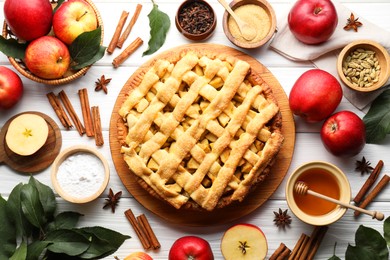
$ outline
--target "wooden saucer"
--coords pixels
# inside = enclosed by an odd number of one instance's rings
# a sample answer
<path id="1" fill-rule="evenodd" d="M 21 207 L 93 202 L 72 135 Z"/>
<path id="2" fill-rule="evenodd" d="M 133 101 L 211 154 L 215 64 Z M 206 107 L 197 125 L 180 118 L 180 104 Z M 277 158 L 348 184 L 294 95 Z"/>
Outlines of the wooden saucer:
<path id="1" fill-rule="evenodd" d="M 51 165 L 59 153 L 62 145 L 62 136 L 59 128 L 57 124 L 48 116 L 42 113 L 34 111 L 28 111 L 16 115 L 11 118 L 5 123 L 0 132 L 0 164 L 5 163 L 14 170 L 19 172 L 26 173 L 34 173 L 39 172 L 45 169 Z M 5 136 L 8 129 L 9 125 L 13 119 L 22 114 L 35 114 L 40 116 L 45 119 L 49 127 L 49 135 L 46 142 L 43 147 L 33 154 L 29 156 L 23 156 L 16 154 L 10 150 L 6 144 L 5 140 Z"/>

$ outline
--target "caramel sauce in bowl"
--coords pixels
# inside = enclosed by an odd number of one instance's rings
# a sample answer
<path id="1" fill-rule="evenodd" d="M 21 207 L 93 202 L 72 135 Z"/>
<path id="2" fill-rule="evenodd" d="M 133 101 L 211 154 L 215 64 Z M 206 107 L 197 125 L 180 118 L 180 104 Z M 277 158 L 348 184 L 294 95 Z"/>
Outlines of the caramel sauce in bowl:
<path id="1" fill-rule="evenodd" d="M 349 182 L 345 174 L 336 166 L 327 162 L 317 161 L 306 163 L 295 169 L 288 179 L 285 192 L 286 192 L 286 199 L 290 209 L 299 219 L 308 224 L 319 226 L 328 225 L 337 221 L 345 214 L 347 208 L 341 206 L 333 203 L 313 196 L 309 194 L 303 195 L 299 195 L 294 191 L 294 187 L 297 181 L 303 181 L 308 185 L 309 189 L 328 196 L 346 203 L 350 203 L 351 197 L 351 190 Z"/>

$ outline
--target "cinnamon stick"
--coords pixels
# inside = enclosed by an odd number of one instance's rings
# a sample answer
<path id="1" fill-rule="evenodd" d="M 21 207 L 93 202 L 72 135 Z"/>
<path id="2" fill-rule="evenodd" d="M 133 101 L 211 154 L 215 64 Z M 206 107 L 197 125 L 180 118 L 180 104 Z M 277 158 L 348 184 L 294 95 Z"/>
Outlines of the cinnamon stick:
<path id="1" fill-rule="evenodd" d="M 137 37 L 132 43 L 115 58 L 114 59 L 112 63 L 115 69 L 116 68 L 118 67 L 132 54 L 143 44 L 143 40 L 139 37 Z"/>
<path id="2" fill-rule="evenodd" d="M 306 234 L 302 233 L 296 244 L 293 249 L 288 259 L 290 260 L 294 260 L 299 258 L 299 257 L 306 245 L 309 240 L 309 238 Z"/>
<path id="3" fill-rule="evenodd" d="M 381 178 L 381 179 L 379 182 L 373 189 L 366 197 L 359 206 L 361 208 L 365 209 L 372 200 L 384 189 L 389 182 L 390 180 L 390 176 L 386 174 Z M 358 211 L 354 211 L 354 216 L 358 216 L 362 213 Z"/>
<path id="4" fill-rule="evenodd" d="M 377 179 L 382 169 L 384 164 L 382 160 L 379 160 L 376 166 L 371 173 L 362 187 L 358 193 L 355 197 L 353 201 L 357 204 L 359 204 L 368 191 L 370 189 Z"/>
<path id="5" fill-rule="evenodd" d="M 141 215 L 137 217 L 137 219 L 141 227 L 144 229 L 145 233 L 147 236 L 151 245 L 154 249 L 158 249 L 161 247 L 160 243 L 157 238 L 154 232 L 151 227 L 149 222 L 146 217 L 145 214 L 141 214 Z"/>
<path id="6" fill-rule="evenodd" d="M 104 139 L 102 133 L 101 120 L 100 116 L 99 107 L 97 106 L 93 106 L 91 109 L 92 113 L 92 117 L 94 125 L 94 130 L 95 142 L 96 146 L 102 146 L 104 143 Z"/>
<path id="7" fill-rule="evenodd" d="M 69 114 L 77 130 L 81 136 L 85 133 L 85 129 L 79 118 L 76 113 L 68 97 L 64 91 L 65 90 L 63 90 L 59 92 L 59 96 L 64 105 L 65 108 Z"/>
<path id="8" fill-rule="evenodd" d="M 51 92 L 46 95 L 49 101 L 49 102 L 56 114 L 63 126 L 67 129 L 74 127 L 73 126 L 69 118 L 64 110 L 63 106 L 62 106 L 60 101 L 56 95 L 52 92 Z"/>
<path id="9" fill-rule="evenodd" d="M 275 251 L 270 257 L 269 260 L 281 260 L 288 259 L 286 258 L 290 255 L 291 251 L 284 243 L 281 243 L 277 249 Z"/>
<path id="10" fill-rule="evenodd" d="M 318 226 L 316 227 L 315 227 L 311 235 L 309 236 L 303 233 L 301 235 L 293 250 L 288 258 L 290 260 L 309 260 L 313 259 L 328 229 L 328 226 Z"/>
<path id="11" fill-rule="evenodd" d="M 82 112 L 82 114 L 84 122 L 86 134 L 89 137 L 94 136 L 94 125 L 92 121 L 91 111 L 90 108 L 89 101 L 88 92 L 86 88 L 85 88 L 78 90 Z"/>
<path id="12" fill-rule="evenodd" d="M 123 32 L 119 39 L 117 43 L 117 47 L 120 48 L 121 48 L 128 37 L 133 27 L 137 20 L 142 9 L 142 5 L 141 4 L 137 4 L 136 9 L 128 25 Z"/>
<path id="13" fill-rule="evenodd" d="M 116 47 L 121 33 L 125 23 L 129 14 L 128 12 L 124 11 L 122 11 L 121 15 L 114 33 L 112 38 L 107 48 L 107 52 L 110 54 L 114 51 Z"/>
<path id="14" fill-rule="evenodd" d="M 125 211 L 125 215 L 128 220 L 135 231 L 140 240 L 142 245 L 144 248 L 145 249 L 149 249 L 151 246 L 149 240 L 148 240 L 146 235 L 141 228 L 134 215 L 131 209 L 129 209 Z"/>
<path id="15" fill-rule="evenodd" d="M 313 233 L 315 232 L 316 233 L 312 235 L 313 239 L 310 244 L 310 249 L 308 252 L 308 253 L 307 257 L 301 259 L 303 259 L 312 260 L 317 252 L 326 233 L 328 229 L 328 226 L 322 226 L 320 227 L 316 227 Z"/>

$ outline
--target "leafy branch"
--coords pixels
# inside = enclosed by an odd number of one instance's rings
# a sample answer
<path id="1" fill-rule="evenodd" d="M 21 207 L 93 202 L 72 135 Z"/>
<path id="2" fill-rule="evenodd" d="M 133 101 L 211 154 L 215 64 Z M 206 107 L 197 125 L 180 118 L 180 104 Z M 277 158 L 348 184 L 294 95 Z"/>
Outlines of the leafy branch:
<path id="1" fill-rule="evenodd" d="M 21 183 L 14 187 L 7 200 L 0 196 L 0 259 L 35 259 L 99 259 L 107 256 L 113 253 L 130 237 L 109 229 L 97 226 L 91 227 L 76 228 L 78 221 L 82 214 L 76 212 L 66 211 L 55 215 L 57 205 L 54 194 L 51 188 L 41 183 L 31 176 L 27 184 Z"/>
<path id="2" fill-rule="evenodd" d="M 385 220 L 383 228 L 384 233 L 383 237 L 380 232 L 372 228 L 360 225 L 355 234 L 355 246 L 349 244 L 346 251 L 345 255 L 345 259 L 348 260 L 358 259 L 361 260 L 370 260 L 374 259 L 379 260 L 389 260 L 389 251 L 388 246 L 390 246 L 390 216 Z M 341 259 L 334 254 L 329 260 L 334 260 Z"/>

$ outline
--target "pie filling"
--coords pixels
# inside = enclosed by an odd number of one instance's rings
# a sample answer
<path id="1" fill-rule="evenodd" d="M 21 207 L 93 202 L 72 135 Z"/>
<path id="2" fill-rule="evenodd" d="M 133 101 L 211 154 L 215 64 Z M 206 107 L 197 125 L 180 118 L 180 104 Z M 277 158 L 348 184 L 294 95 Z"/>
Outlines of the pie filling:
<path id="1" fill-rule="evenodd" d="M 281 113 L 269 86 L 259 77 L 252 76 L 250 65 L 246 62 L 233 57 L 219 58 L 189 52 L 184 54 L 175 62 L 164 60 L 157 60 L 143 76 L 138 86 L 130 91 L 119 111 L 127 129 L 125 133 L 125 142 L 121 150 L 130 171 L 141 179 L 145 186 L 177 209 L 190 205 L 210 211 L 216 208 L 221 208 L 234 201 L 242 201 L 256 184 L 262 181 L 267 174 L 283 142 L 281 131 Z"/>

